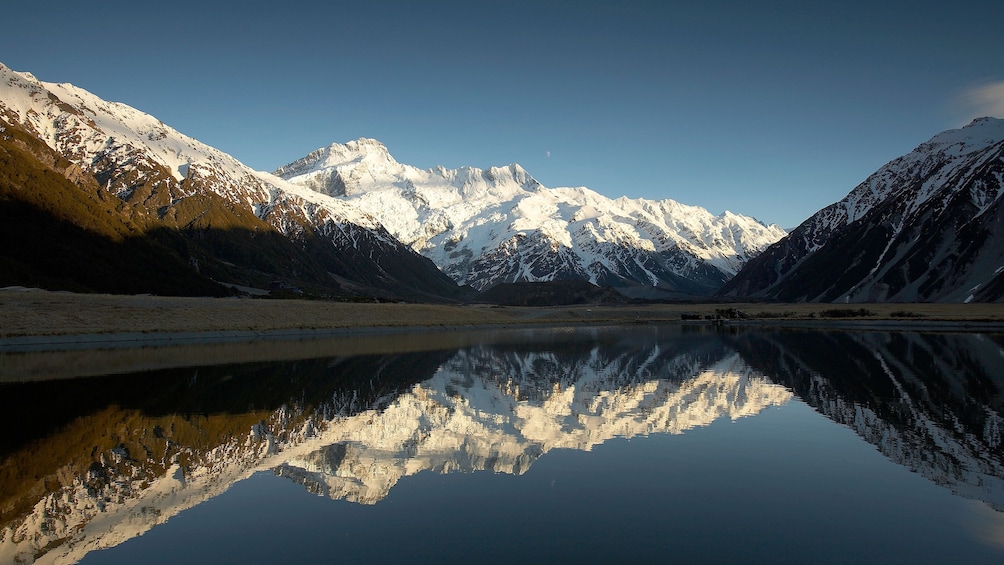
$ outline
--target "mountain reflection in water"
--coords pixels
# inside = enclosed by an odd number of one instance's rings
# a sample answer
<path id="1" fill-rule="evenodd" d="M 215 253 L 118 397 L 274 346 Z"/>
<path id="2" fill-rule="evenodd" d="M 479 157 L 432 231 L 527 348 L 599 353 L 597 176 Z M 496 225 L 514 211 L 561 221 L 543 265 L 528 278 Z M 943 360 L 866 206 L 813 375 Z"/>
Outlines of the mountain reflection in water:
<path id="1" fill-rule="evenodd" d="M 999 511 L 1004 511 L 1004 453 L 1001 449 L 1004 430 L 1004 363 L 1004 336 L 975 334 L 862 332 L 745 332 L 736 337 L 737 348 L 750 365 L 770 376 L 772 381 L 792 389 L 798 397 L 832 420 L 848 426 L 892 460 L 962 496 L 984 501 Z"/>
<path id="2" fill-rule="evenodd" d="M 554 449 L 589 450 L 611 439 L 679 433 L 723 419 L 737 420 L 797 397 L 831 419 L 849 427 L 893 461 L 956 493 L 1004 511 L 1004 467 L 1001 454 L 1004 374 L 1001 369 L 1002 339 L 998 335 L 746 330 L 720 333 L 704 326 L 531 332 L 454 347 L 394 354 L 331 357 L 159 370 L 140 374 L 1 385 L 4 430 L 20 430 L 3 438 L 0 455 L 0 562 L 76 562 L 92 550 L 115 546 L 222 492 L 256 472 L 267 469 L 324 497 L 377 505 L 402 478 L 429 470 L 441 473 L 487 471 L 520 475 Z"/>

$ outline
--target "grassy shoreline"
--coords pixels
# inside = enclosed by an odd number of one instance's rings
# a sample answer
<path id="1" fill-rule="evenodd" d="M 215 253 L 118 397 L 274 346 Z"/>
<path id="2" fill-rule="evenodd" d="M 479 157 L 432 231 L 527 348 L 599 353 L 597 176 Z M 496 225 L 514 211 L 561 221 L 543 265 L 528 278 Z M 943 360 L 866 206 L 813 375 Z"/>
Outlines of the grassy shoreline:
<path id="1" fill-rule="evenodd" d="M 727 320 L 726 324 L 802 328 L 1004 332 L 1004 305 L 876 304 L 846 308 L 829 304 L 668 304 L 619 306 L 515 307 L 340 303 L 298 300 L 263 300 L 101 295 L 0 289 L 0 383 L 25 382 L 195 366 L 341 355 L 352 355 L 454 348 L 488 337 L 493 340 L 520 339 L 518 330 L 528 328 L 561 328 L 651 324 L 708 323 L 724 314 L 747 317 Z M 844 317 L 848 309 L 859 315 L 862 307 L 868 314 Z"/>
<path id="2" fill-rule="evenodd" d="M 823 304 L 665 304 L 610 306 L 502 307 L 483 305 L 457 305 L 349 303 L 297 300 L 266 300 L 82 294 L 19 289 L 2 289 L 0 293 L 0 339 L 31 336 L 60 336 L 131 333 L 266 332 L 302 330 L 350 330 L 355 328 L 487 327 L 521 325 L 648 323 L 714 318 L 722 315 L 763 322 L 802 321 L 821 324 L 851 320 L 868 321 L 895 321 L 908 325 L 913 321 L 1004 323 L 1004 304 L 863 304 L 845 305 Z"/>

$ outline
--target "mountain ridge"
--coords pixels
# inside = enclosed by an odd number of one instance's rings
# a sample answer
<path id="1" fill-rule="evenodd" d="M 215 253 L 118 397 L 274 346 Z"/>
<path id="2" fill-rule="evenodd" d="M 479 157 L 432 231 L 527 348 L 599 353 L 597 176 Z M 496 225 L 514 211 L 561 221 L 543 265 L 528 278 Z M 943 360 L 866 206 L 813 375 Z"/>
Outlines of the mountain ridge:
<path id="1" fill-rule="evenodd" d="M 57 156 L 43 156 L 36 150 L 18 156 L 17 170 L 32 169 L 22 159 L 67 160 L 71 164 L 51 169 L 88 194 L 81 217 L 126 223 L 105 232 L 130 232 L 159 243 L 134 248 L 131 253 L 151 253 L 196 279 L 230 288 L 306 288 L 312 295 L 463 302 L 498 284 L 577 281 L 614 288 L 629 298 L 811 301 L 826 302 L 1004 301 L 1004 121 L 988 117 L 936 135 L 910 153 L 886 164 L 839 201 L 817 212 L 787 235 L 781 227 L 727 211 L 719 215 L 671 200 L 609 198 L 584 187 L 545 187 L 518 163 L 500 167 L 418 168 L 397 162 L 385 145 L 371 138 L 330 144 L 270 173 L 252 170 L 229 155 L 174 130 L 154 117 L 121 103 L 106 101 L 69 83 L 44 83 L 0 65 L 0 128 L 19 130 L 49 147 Z M 7 266 L 1 284 L 27 284 L 58 279 L 58 268 L 33 266 L 30 254 L 5 251 L 0 259 Z M 94 274 L 83 286 L 68 272 L 61 288 L 107 289 Z M 49 198 L 49 206 L 64 206 L 76 198 Z M 7 190 L 7 200 L 23 199 L 23 191 Z"/>
<path id="2" fill-rule="evenodd" d="M 939 133 L 909 153 L 886 164 L 839 201 L 817 212 L 785 237 L 758 256 L 720 290 L 718 296 L 725 299 L 749 298 L 788 301 L 845 302 L 938 302 L 1001 301 L 1004 297 L 1004 209 L 1001 205 L 1004 183 L 1004 120 L 986 117 L 974 120 L 965 127 Z"/>
<path id="3" fill-rule="evenodd" d="M 362 138 L 342 144 L 333 143 L 276 170 L 275 174 L 300 186 L 351 202 L 383 223 L 397 238 L 428 257 L 457 282 L 482 291 L 500 283 L 582 279 L 599 286 L 612 286 L 626 294 L 652 294 L 698 296 L 712 293 L 764 247 L 784 235 L 784 230 L 729 211 L 717 216 L 699 207 L 685 205 L 672 200 L 611 199 L 584 187 L 545 187 L 519 164 L 484 169 L 472 167 L 422 169 L 397 162 L 384 145 L 374 139 Z"/>
<path id="4" fill-rule="evenodd" d="M 750 258 L 785 232 L 731 212 L 716 217 L 702 209 L 670 201 L 610 199 L 584 187 L 547 189 L 519 164 L 484 169 L 473 167 L 420 169 L 398 163 L 382 143 L 368 138 L 321 148 L 271 174 L 250 169 L 228 154 L 174 130 L 156 118 L 125 104 L 107 101 L 69 83 L 49 83 L 0 65 L 0 114 L 93 177 L 105 192 L 121 201 L 122 212 L 145 233 L 155 229 L 176 230 L 188 240 L 180 251 L 182 262 L 233 288 L 302 287 L 316 293 L 425 300 L 465 300 L 474 295 L 461 284 L 481 291 L 499 283 L 584 280 L 598 286 L 612 286 L 629 296 L 651 298 L 706 296 L 716 290 Z M 265 232 L 272 241 L 270 251 L 255 254 L 255 235 Z M 4 284 L 24 284 L 23 278 Z"/>
<path id="5" fill-rule="evenodd" d="M 374 218 L 338 200 L 290 184 L 267 173 L 252 170 L 232 157 L 170 128 L 152 116 L 121 103 L 108 102 L 71 84 L 42 83 L 29 74 L 18 73 L 0 64 L 0 118 L 26 132 L 75 165 L 79 174 L 92 177 L 102 188 L 92 195 L 90 204 L 113 196 L 123 218 L 137 225 L 140 238 L 158 230 L 178 233 L 185 241 L 180 250 L 182 262 L 207 277 L 234 286 L 269 288 L 271 284 L 309 288 L 312 294 L 434 301 L 455 300 L 460 290 L 430 262 L 397 241 Z M 3 278 L 2 284 L 32 283 L 30 266 L 25 280 Z M 73 285 L 76 273 L 66 270 L 62 286 Z M 105 284 L 90 290 L 109 290 Z M 121 261 L 118 270 L 131 268 Z"/>

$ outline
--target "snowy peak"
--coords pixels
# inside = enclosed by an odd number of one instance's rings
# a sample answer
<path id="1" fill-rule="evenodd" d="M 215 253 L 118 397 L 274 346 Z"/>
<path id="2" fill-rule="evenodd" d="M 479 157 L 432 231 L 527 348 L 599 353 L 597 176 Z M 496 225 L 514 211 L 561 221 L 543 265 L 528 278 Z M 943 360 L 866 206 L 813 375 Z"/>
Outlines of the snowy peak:
<path id="1" fill-rule="evenodd" d="M 20 73 L 3 66 L 0 70 L 1 104 L 8 117 L 25 126 L 54 149 L 79 161 L 91 160 L 80 164 L 92 165 L 95 160 L 105 157 L 122 161 L 141 151 L 168 170 L 178 183 L 187 177 L 193 164 L 207 170 L 217 170 L 231 177 L 243 177 L 246 168 L 233 158 L 172 129 L 153 117 L 125 104 L 106 101 L 85 90 L 68 83 L 42 83 L 27 73 Z"/>
<path id="2" fill-rule="evenodd" d="M 339 158 L 343 162 L 351 160 L 384 161 L 396 164 L 385 145 L 376 140 L 367 138 L 360 138 L 357 140 L 351 141 L 343 145 L 335 144 L 329 146 L 329 154 L 331 158 Z"/>
<path id="3" fill-rule="evenodd" d="M 472 179 L 480 177 L 487 184 L 492 184 L 498 186 L 513 184 L 518 186 L 527 191 L 533 191 L 541 187 L 540 183 L 534 178 L 521 166 L 517 164 L 511 164 L 504 167 L 498 167 L 494 166 L 484 170 L 474 167 L 465 167 L 458 170 L 466 174 L 467 179 Z"/>
<path id="4" fill-rule="evenodd" d="M 377 170 L 384 170 L 399 167 L 398 163 L 393 159 L 385 145 L 373 139 L 361 138 L 344 144 L 334 143 L 329 146 L 315 150 L 299 160 L 279 168 L 273 173 L 277 176 L 284 177 L 298 176 L 326 169 L 335 169 L 348 166 L 364 166 Z"/>
<path id="5" fill-rule="evenodd" d="M 360 260 L 373 263 L 359 236 L 382 248 L 430 260 L 444 275 L 441 282 L 485 289 L 500 283 L 575 280 L 620 288 L 626 295 L 658 298 L 703 296 L 714 292 L 760 251 L 783 236 L 785 231 L 736 214 L 713 215 L 703 209 L 674 202 L 606 198 L 586 188 L 546 188 L 520 165 L 421 169 L 397 162 L 381 142 L 364 138 L 321 148 L 271 174 L 252 170 L 232 157 L 174 130 L 153 117 L 125 104 L 109 102 L 73 85 L 38 82 L 33 76 L 0 67 L 0 115 L 25 129 L 99 181 L 106 191 L 158 221 L 186 198 L 219 197 L 269 225 L 289 240 L 302 240 L 319 233 Z M 371 264 L 372 281 L 384 280 L 388 267 Z M 345 264 L 344 272 L 357 270 Z"/>
<path id="6" fill-rule="evenodd" d="M 377 141 L 363 140 L 323 148 L 275 172 L 292 183 L 350 202 L 378 219 L 393 235 L 427 257 L 455 281 L 482 290 L 501 283 L 583 279 L 594 284 L 614 286 L 639 295 L 656 296 L 710 294 L 736 273 L 745 262 L 785 234 L 779 226 L 766 226 L 752 218 L 730 213 L 715 216 L 703 209 L 669 200 L 653 201 L 619 198 L 614 201 L 585 187 L 546 188 L 519 164 L 484 169 L 473 167 L 420 169 L 397 163 Z"/>
<path id="7" fill-rule="evenodd" d="M 964 127 L 943 132 L 936 135 L 916 149 L 914 153 L 932 153 L 939 152 L 962 155 L 985 149 L 990 146 L 1001 142 L 1004 137 L 1004 120 L 992 117 L 982 117 L 975 119 Z"/>
<path id="8" fill-rule="evenodd" d="M 864 216 L 877 204 L 893 196 L 898 188 L 909 184 L 909 179 L 919 177 L 928 179 L 925 183 L 926 187 L 914 194 L 901 195 L 911 200 L 911 204 L 915 206 L 922 203 L 948 180 L 942 175 L 933 175 L 937 169 L 954 170 L 960 161 L 977 152 L 981 152 L 1004 141 L 1004 120 L 984 116 L 961 128 L 941 132 L 916 148 L 910 153 L 887 164 L 857 187 L 836 205 L 846 211 L 837 215 L 837 221 L 852 222 Z"/>
<path id="9" fill-rule="evenodd" d="M 541 184 L 518 164 L 482 169 L 475 167 L 461 167 L 454 170 L 439 166 L 426 170 L 398 163 L 391 155 L 386 146 L 377 140 L 362 138 L 342 144 L 337 143 L 315 150 L 303 158 L 278 168 L 273 174 L 296 184 L 308 187 L 316 191 L 337 196 L 349 196 L 366 192 L 385 192 L 389 186 L 402 187 L 406 190 L 414 189 L 416 185 L 442 184 L 452 186 L 455 197 L 476 198 L 489 194 L 508 198 L 514 195 L 513 189 L 525 191 L 535 191 Z"/>

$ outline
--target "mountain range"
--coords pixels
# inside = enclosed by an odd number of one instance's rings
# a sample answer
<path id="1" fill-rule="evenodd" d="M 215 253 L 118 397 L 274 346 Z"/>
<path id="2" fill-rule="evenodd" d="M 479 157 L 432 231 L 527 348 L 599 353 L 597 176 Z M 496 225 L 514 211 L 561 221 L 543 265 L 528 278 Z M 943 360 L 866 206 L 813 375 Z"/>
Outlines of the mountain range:
<path id="1" fill-rule="evenodd" d="M 47 83 L 0 65 L 0 268 L 0 286 L 18 285 L 81 291 L 208 295 L 239 293 L 312 296 L 359 300 L 471 301 L 500 296 L 510 303 L 541 304 L 566 290 L 512 285 L 564 281 L 612 288 L 629 298 L 846 302 L 995 301 L 1004 300 L 1004 218 L 999 199 L 1004 189 L 1004 120 L 982 117 L 962 129 L 945 131 L 877 171 L 842 199 L 815 214 L 791 232 L 729 211 L 719 215 L 671 200 L 611 199 L 584 187 L 546 188 L 521 166 L 420 169 L 397 162 L 383 144 L 369 138 L 323 147 L 270 173 L 257 171 L 127 105 L 107 101 L 70 84 Z M 613 293 L 576 287 L 575 301 L 610 301 Z"/>
<path id="2" fill-rule="evenodd" d="M 337 199 L 301 188 L 266 173 L 255 171 L 226 154 L 172 129 L 152 117 L 123 104 L 108 102 L 70 84 L 42 83 L 27 73 L 18 73 L 0 65 L 0 226 L 5 244 L 0 260 L 0 284 L 118 292 L 154 292 L 168 294 L 224 294 L 239 289 L 283 289 L 323 296 L 401 298 L 420 300 L 442 300 L 456 297 L 459 288 L 433 264 L 394 238 L 374 218 Z"/>
<path id="3" fill-rule="evenodd" d="M 717 217 L 701 207 L 683 205 L 672 200 L 610 199 L 584 187 L 545 188 L 520 166 L 423 170 L 396 162 L 385 146 L 372 139 L 364 139 L 322 148 L 297 161 L 279 168 L 274 174 L 300 186 L 340 198 L 378 219 L 393 235 L 432 260 L 455 281 L 482 291 L 502 283 L 584 279 L 595 285 L 614 287 L 629 295 L 655 296 L 708 295 L 737 273 L 746 261 L 786 234 L 779 226 L 767 226 L 752 218 L 727 212 Z"/>
<path id="4" fill-rule="evenodd" d="M 785 234 L 781 228 L 728 212 L 720 216 L 672 201 L 612 200 L 585 188 L 545 188 L 520 166 L 423 170 L 397 163 L 381 143 L 365 139 L 321 149 L 271 174 L 252 170 L 230 156 L 170 128 L 157 119 L 121 103 L 108 102 L 70 84 L 45 83 L 0 65 L 0 148 L 3 152 L 4 251 L 2 284 L 112 291 L 212 294 L 277 287 L 319 294 L 426 300 L 460 300 L 501 283 L 577 280 L 618 288 L 630 296 L 677 297 L 708 296 L 762 249 Z"/>

